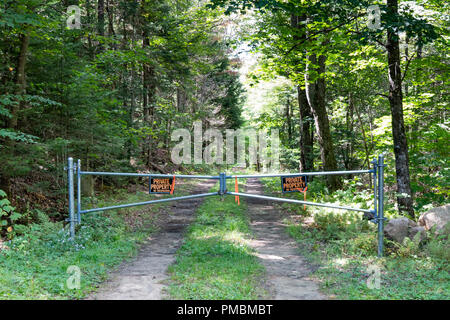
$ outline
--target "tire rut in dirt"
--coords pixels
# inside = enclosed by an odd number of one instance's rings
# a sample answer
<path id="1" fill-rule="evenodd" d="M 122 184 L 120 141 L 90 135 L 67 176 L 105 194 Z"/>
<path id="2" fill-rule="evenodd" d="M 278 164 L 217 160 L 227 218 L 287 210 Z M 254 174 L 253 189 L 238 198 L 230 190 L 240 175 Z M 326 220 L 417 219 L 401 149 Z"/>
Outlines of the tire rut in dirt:
<path id="1" fill-rule="evenodd" d="M 313 269 L 300 254 L 296 243 L 286 232 L 286 226 L 283 222 L 284 215 L 282 211 L 273 206 L 273 202 L 266 200 L 251 198 L 247 198 L 251 230 L 255 238 L 251 241 L 251 246 L 256 250 L 261 262 L 265 267 L 267 272 L 266 287 L 270 294 L 272 299 L 281 300 L 311 300 L 326 299 L 326 296 L 319 292 L 317 283 L 313 281 L 309 278 Z M 256 179 L 247 179 L 246 192 L 256 194 L 264 194 L 262 184 Z"/>
<path id="2" fill-rule="evenodd" d="M 117 270 L 112 273 L 109 280 L 101 285 L 98 291 L 87 298 L 90 300 L 131 300 L 139 300 L 143 299 L 148 300 L 159 300 L 165 298 L 163 294 L 164 285 L 163 282 L 168 277 L 166 272 L 168 267 L 175 262 L 175 256 L 177 251 L 182 244 L 187 227 L 192 223 L 195 218 L 195 209 L 203 202 L 203 198 L 196 198 L 179 202 L 170 203 L 167 207 L 167 211 L 160 214 L 157 224 L 159 227 L 159 231 L 151 236 L 148 242 L 142 246 L 137 257 L 130 262 L 121 264 Z M 216 183 L 212 181 L 201 181 L 191 193 L 201 193 L 206 192 Z"/>

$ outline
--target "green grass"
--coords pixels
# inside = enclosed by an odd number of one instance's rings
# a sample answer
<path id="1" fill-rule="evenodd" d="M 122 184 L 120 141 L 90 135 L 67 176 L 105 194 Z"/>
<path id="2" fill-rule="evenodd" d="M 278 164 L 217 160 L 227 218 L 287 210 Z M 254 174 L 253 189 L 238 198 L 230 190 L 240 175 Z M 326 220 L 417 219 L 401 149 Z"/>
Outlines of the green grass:
<path id="1" fill-rule="evenodd" d="M 131 258 L 136 254 L 140 244 L 155 230 L 154 219 L 158 213 L 164 213 L 162 204 L 156 204 L 151 206 L 139 207 L 87 214 L 83 216 L 82 225 L 78 227 L 75 243 L 70 241 L 67 226 L 63 229 L 63 222 L 53 223 L 45 219 L 37 224 L 33 224 L 26 228 L 23 235 L 17 237 L 7 244 L 8 248 L 0 251 L 0 299 L 79 299 L 84 297 L 95 289 L 97 285 L 106 279 L 108 272 L 123 261 Z M 93 200 L 95 207 L 105 206 L 120 203 L 138 202 L 150 199 L 148 193 L 138 191 L 132 195 L 124 191 L 112 194 L 106 194 Z M 81 270 L 80 289 L 69 289 L 66 282 L 73 274 L 67 272 L 69 266 L 76 266 Z M 185 189 L 187 185 L 180 185 L 177 190 L 177 195 L 183 195 L 187 193 Z M 93 205 L 85 203 L 85 207 Z"/>
<path id="2" fill-rule="evenodd" d="M 261 286 L 261 280 L 264 274 L 264 269 L 255 256 L 253 250 L 245 243 L 250 235 L 248 218 L 246 214 L 247 208 L 245 201 L 241 198 L 239 207 L 235 202 L 234 196 L 226 196 L 223 202 L 217 197 L 207 198 L 197 211 L 195 221 L 190 227 L 185 242 L 178 252 L 176 263 L 169 268 L 171 276 L 168 291 L 171 299 L 256 299 L 264 297 L 265 293 Z M 230 183 L 229 190 L 234 187 L 234 182 Z"/>
<path id="3" fill-rule="evenodd" d="M 299 249 L 310 262 L 321 266 L 313 275 L 321 284 L 321 289 L 330 296 L 340 299 L 450 299 L 450 240 L 444 236 L 439 237 L 429 236 L 423 243 L 407 240 L 402 244 L 395 243 L 385 239 L 385 256 L 381 259 L 377 258 L 377 231 L 375 225 L 361 218 L 361 214 L 337 210 L 308 207 L 305 212 L 302 205 L 285 204 L 279 205 L 287 214 L 288 232 L 299 244 Z M 328 194 L 319 181 L 315 181 L 308 186 L 308 200 L 315 202 L 331 202 L 364 208 L 370 208 L 370 194 L 349 181 L 344 191 Z M 279 193 L 279 179 L 264 179 L 263 182 L 267 193 L 275 194 Z M 368 282 L 375 277 L 371 268 L 378 268 L 380 275 L 380 288 L 369 288 Z M 302 198 L 300 194 L 288 194 L 283 197 Z"/>

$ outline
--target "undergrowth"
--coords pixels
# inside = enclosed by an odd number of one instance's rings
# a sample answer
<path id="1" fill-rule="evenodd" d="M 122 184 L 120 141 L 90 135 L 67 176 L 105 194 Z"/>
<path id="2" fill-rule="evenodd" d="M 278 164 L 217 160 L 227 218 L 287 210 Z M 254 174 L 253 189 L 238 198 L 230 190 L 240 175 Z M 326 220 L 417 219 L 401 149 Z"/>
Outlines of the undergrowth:
<path id="1" fill-rule="evenodd" d="M 51 222 L 45 214 L 40 215 L 40 220 L 28 226 L 23 226 L 19 234 L 12 239 L 6 242 L 0 252 L 0 299 L 81 299 L 91 292 L 103 281 L 107 278 L 108 271 L 136 254 L 139 246 L 156 228 L 154 222 L 162 208 L 160 203 L 147 207 L 138 207 L 86 214 L 82 216 L 82 224 L 77 226 L 76 239 L 71 242 L 67 226 L 62 222 Z M 139 202 L 149 200 L 149 196 L 147 192 L 138 191 L 130 194 L 126 191 L 117 191 L 92 198 L 83 203 L 84 207 L 101 207 L 121 203 Z M 177 191 L 177 195 L 185 195 L 184 186 L 180 186 Z M 78 285 L 78 270 L 80 276 Z"/>
<path id="2" fill-rule="evenodd" d="M 429 232 L 425 240 L 419 241 L 418 237 L 412 240 L 408 238 L 401 244 L 384 239 L 385 255 L 380 260 L 377 256 L 377 226 L 363 218 L 360 213 L 314 207 L 308 207 L 305 211 L 301 205 L 283 203 L 280 207 L 286 214 L 289 234 L 296 239 L 303 254 L 312 262 L 321 265 L 314 275 L 321 283 L 321 287 L 329 296 L 341 299 L 450 299 L 450 241 L 446 235 L 437 236 Z M 315 179 L 308 187 L 308 201 L 333 203 L 362 208 L 370 208 L 373 203 L 373 196 L 370 191 L 364 191 L 359 180 L 346 181 L 344 189 L 331 194 L 326 189 L 320 179 Z M 266 192 L 275 195 L 280 193 L 280 179 L 263 179 Z M 387 217 L 395 216 L 394 208 L 387 204 Z M 297 193 L 282 195 L 303 200 L 303 196 Z M 377 277 L 380 281 L 379 286 L 374 284 Z"/>

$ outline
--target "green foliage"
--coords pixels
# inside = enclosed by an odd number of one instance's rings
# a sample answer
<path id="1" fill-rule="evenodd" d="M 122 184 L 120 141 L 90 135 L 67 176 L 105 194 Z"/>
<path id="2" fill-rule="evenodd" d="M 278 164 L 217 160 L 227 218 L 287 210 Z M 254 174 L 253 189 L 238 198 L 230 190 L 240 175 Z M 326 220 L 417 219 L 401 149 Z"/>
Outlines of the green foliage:
<path id="1" fill-rule="evenodd" d="M 280 158 L 283 170 L 298 171 L 300 160 L 299 134 L 301 125 L 297 91 L 320 78 L 316 64 L 307 58 L 312 55 L 327 55 L 324 77 L 326 85 L 326 106 L 338 167 L 346 170 L 368 168 L 374 155 L 386 152 L 386 215 L 396 215 L 395 165 L 391 118 L 387 93 L 389 85 L 385 46 L 386 30 L 398 31 L 403 82 L 403 113 L 408 143 L 412 191 L 416 213 L 447 203 L 450 194 L 448 96 L 448 4 L 442 1 L 400 1 L 399 14 L 393 14 L 380 2 L 382 27 L 378 30 L 367 29 L 367 8 L 372 1 L 290 1 L 275 0 L 141 1 L 114 0 L 108 3 L 102 26 L 95 2 L 79 1 L 82 12 L 82 30 L 66 29 L 66 2 L 38 0 L 5 0 L 0 5 L 0 188 L 9 193 L 0 192 L 0 210 L 1 236 L 11 239 L 17 236 L 17 245 L 24 249 L 14 253 L 18 263 L 10 260 L 0 284 L 7 296 L 26 297 L 83 296 L 79 293 L 61 292 L 58 284 L 40 276 L 34 277 L 24 271 L 25 255 L 33 256 L 29 263 L 38 275 L 42 267 L 38 259 L 47 260 L 45 243 L 52 243 L 61 257 L 57 262 L 63 265 L 73 261 L 64 254 L 69 250 L 60 222 L 65 214 L 66 160 L 68 156 L 82 159 L 83 169 L 98 171 L 189 171 L 208 172 L 214 169 L 203 164 L 177 168 L 169 165 L 172 131 L 179 128 L 191 128 L 194 121 L 201 119 L 205 123 L 220 123 L 220 129 L 238 128 L 244 125 L 266 130 L 279 129 L 281 142 Z M 448 238 L 429 238 L 424 245 L 408 240 L 403 244 L 388 244 L 390 262 L 385 265 L 388 279 L 399 289 L 379 293 L 367 290 L 357 282 L 366 276 L 363 266 L 374 256 L 376 243 L 372 225 L 355 214 L 345 214 L 284 204 L 282 208 L 303 217 L 315 215 L 315 224 L 307 228 L 290 227 L 290 232 L 301 241 L 315 240 L 309 247 L 322 250 L 331 256 L 358 257 L 351 268 L 357 276 L 344 272 L 342 281 L 354 287 L 340 287 L 331 281 L 326 284 L 341 292 L 349 288 L 348 297 L 355 298 L 359 289 L 369 297 L 400 297 L 413 280 L 404 278 L 411 269 L 415 276 L 426 275 L 413 268 L 442 268 L 442 260 L 448 260 Z M 253 276 L 248 250 L 222 239 L 225 232 L 247 233 L 243 216 L 232 215 L 227 207 L 218 215 L 201 212 L 197 225 L 205 229 L 191 232 L 211 232 L 210 240 L 193 238 L 186 251 L 196 253 L 183 267 L 188 268 L 204 254 L 209 255 L 219 252 L 217 262 L 233 267 L 225 258 L 238 261 L 235 274 L 223 281 L 233 286 L 218 285 L 211 297 L 218 298 L 223 290 L 231 297 L 255 297 L 252 283 L 239 292 L 234 289 L 238 279 L 246 281 Z M 317 177 L 309 183 L 308 198 L 369 209 L 373 200 L 368 187 L 370 178 L 346 177 L 342 190 L 330 194 L 324 179 Z M 99 249 L 107 249 L 108 240 L 101 233 L 113 229 L 117 242 L 110 242 L 114 250 L 132 251 L 134 244 L 123 239 L 125 233 L 100 219 L 98 229 L 82 229 L 80 233 L 99 242 Z M 257 55 L 257 64 L 249 67 L 247 87 L 243 85 L 238 71 L 243 64 L 231 51 L 248 47 Z M 447 297 L 441 282 L 447 275 L 438 271 L 436 281 L 419 280 L 418 291 L 407 296 L 421 298 L 434 285 L 439 288 L 430 296 Z M 93 182 L 104 189 L 124 186 L 132 180 L 103 177 Z M 317 134 L 312 152 L 313 170 L 322 170 Z M 178 296 L 191 297 L 197 289 L 207 297 L 206 281 L 197 287 L 185 287 Z M 401 259 L 408 261 L 398 282 L 392 274 Z M 25 83 L 20 83 L 19 58 L 24 49 Z M 52 270 L 61 282 L 65 271 L 50 263 Z M 308 18 L 297 28 L 291 24 L 293 16 Z M 91 286 L 105 270 L 93 269 Z M 267 188 L 279 190 L 279 181 L 267 180 Z M 106 258 L 93 247 L 86 255 Z M 230 22 L 238 31 L 231 36 L 226 29 Z M 248 15 L 223 18 L 223 14 L 244 13 Z M 313 136 L 315 122 L 309 118 L 302 120 L 311 123 Z M 22 285 L 25 291 L 7 291 Z M 301 199 L 302 195 L 290 194 L 285 196 Z M 190 270 L 180 268 L 183 277 Z M 204 270 L 216 269 L 206 264 Z"/>
<path id="2" fill-rule="evenodd" d="M 149 233 L 155 231 L 151 213 L 146 210 L 146 215 L 136 215 L 140 209 L 132 208 L 118 211 L 102 212 L 83 216 L 83 224 L 77 228 L 77 233 L 75 241 L 70 241 L 68 228 L 61 222 L 55 223 L 49 221 L 47 216 L 42 212 L 37 212 L 37 223 L 32 223 L 27 226 L 19 225 L 13 228 L 20 234 L 7 243 L 5 248 L 0 248 L 0 298 L 5 299 L 79 299 L 96 289 L 97 285 L 106 279 L 108 270 L 135 255 L 139 244 L 148 238 Z M 97 199 L 99 206 L 109 205 L 120 200 L 127 202 L 148 200 L 148 194 L 139 192 L 135 194 L 126 194 L 122 192 L 114 195 L 110 194 L 104 199 Z M 69 266 L 76 266 L 80 268 L 81 274 L 80 289 L 71 289 L 67 287 L 67 281 L 70 275 L 67 271 Z M 159 206 L 152 206 L 151 212 L 157 213 Z M 131 219 L 127 218 L 128 214 L 133 217 L 133 225 L 128 224 Z"/>
<path id="3" fill-rule="evenodd" d="M 447 235 L 447 237 L 442 236 L 438 236 L 432 238 L 427 245 L 426 250 L 428 251 L 429 255 L 435 258 L 440 259 L 444 261 L 450 262 L 450 239 Z"/>
<path id="4" fill-rule="evenodd" d="M 373 231 L 367 220 L 362 220 L 360 215 L 352 213 L 345 212 L 343 213 L 318 213 L 314 215 L 314 219 L 316 227 L 321 234 L 321 238 L 327 241 L 335 239 L 339 239 L 344 240 L 368 231 Z"/>
<path id="5" fill-rule="evenodd" d="M 448 145 L 443 142 L 448 140 L 448 126 L 445 115 L 448 104 L 448 80 L 442 75 L 447 74 L 448 34 L 444 3 L 430 5 L 421 1 L 406 2 L 400 1 L 399 14 L 387 13 L 385 4 L 379 3 L 381 10 L 381 28 L 374 30 L 367 28 L 367 6 L 374 4 L 367 1 L 354 1 L 344 2 L 332 0 L 299 2 L 295 1 L 247 1 L 241 2 L 213 0 L 211 6 L 227 8 L 227 12 L 247 11 L 248 17 L 240 28 L 240 37 L 249 43 L 253 52 L 258 53 L 258 63 L 251 68 L 248 76 L 249 94 L 253 99 L 263 96 L 261 100 L 247 103 L 246 108 L 253 109 L 248 118 L 253 126 L 279 129 L 281 133 L 281 164 L 290 171 L 299 169 L 298 146 L 300 125 L 297 102 L 294 98 L 292 129 L 294 137 L 286 139 L 289 119 L 284 111 L 286 91 L 306 87 L 305 76 L 310 78 L 309 84 L 318 77 L 315 65 L 308 60 L 308 54 L 326 55 L 326 68 L 324 76 L 326 84 L 326 101 L 335 155 L 340 169 L 352 170 L 370 167 L 370 162 L 375 155 L 385 152 L 388 165 L 386 169 L 386 185 L 396 185 L 391 116 L 387 91 L 389 84 L 386 56 L 386 30 L 399 31 L 402 61 L 404 117 L 409 148 L 411 184 L 415 209 L 419 215 L 429 205 L 437 206 L 448 202 Z M 320 172 L 322 165 L 320 158 L 319 146 L 315 144 L 313 152 L 314 168 Z M 393 187 L 386 192 L 390 207 L 394 206 L 397 196 Z M 293 16 L 308 18 L 297 29 L 292 24 Z M 279 77 L 289 80 L 284 85 L 285 90 L 280 90 Z M 258 109 L 257 103 L 264 105 Z"/>
<path id="6" fill-rule="evenodd" d="M 38 138 L 37 137 L 12 130 L 4 129 L 0 129 L 0 137 L 16 141 L 19 141 L 29 143 L 36 142 L 34 141 Z"/>
<path id="7" fill-rule="evenodd" d="M 175 168 L 170 163 L 171 133 L 178 128 L 191 128 L 193 121 L 219 118 L 227 127 L 238 128 L 243 122 L 241 117 L 244 92 L 237 71 L 240 62 L 231 60 L 224 32 L 216 26 L 221 24 L 220 10 L 207 10 L 204 2 L 184 1 L 175 3 L 165 0 L 134 2 L 119 0 L 107 4 L 103 24 L 98 19 L 98 7 L 91 2 L 83 1 L 78 3 L 82 13 L 80 30 L 66 28 L 67 10 L 66 3 L 41 0 L 9 0 L 0 4 L 0 79 L 0 187 L 8 191 L 10 201 L 23 211 L 29 206 L 44 209 L 36 199 L 43 195 L 59 209 L 59 220 L 64 214 L 63 191 L 66 184 L 65 167 L 68 156 L 81 159 L 83 168 L 95 171 L 129 171 L 163 169 L 169 171 Z M 25 35 L 30 36 L 25 57 L 25 87 L 23 92 L 18 91 L 18 59 Z M 119 185 L 128 181 L 106 178 L 101 179 L 101 185 Z M 26 199 L 19 200 L 26 192 Z"/>
<path id="8" fill-rule="evenodd" d="M 11 239 L 16 232 L 16 227 L 14 226 L 17 221 L 22 218 L 22 214 L 15 212 L 16 208 L 12 206 L 10 202 L 7 198 L 7 195 L 4 191 L 0 189 L 0 234 L 5 235 L 6 233 L 7 238 Z"/>

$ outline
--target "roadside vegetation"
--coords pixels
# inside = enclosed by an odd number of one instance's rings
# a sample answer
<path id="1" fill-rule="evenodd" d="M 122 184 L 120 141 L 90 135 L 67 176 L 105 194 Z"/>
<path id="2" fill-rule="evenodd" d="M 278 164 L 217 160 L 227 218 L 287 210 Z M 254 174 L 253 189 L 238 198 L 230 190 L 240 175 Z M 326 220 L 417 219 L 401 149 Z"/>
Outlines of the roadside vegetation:
<path id="1" fill-rule="evenodd" d="M 277 206 L 286 213 L 286 220 L 289 225 L 287 231 L 299 244 L 299 250 L 307 257 L 310 262 L 320 266 L 313 276 L 321 283 L 321 289 L 332 298 L 347 299 L 450 299 L 450 240 L 445 235 L 435 236 L 428 233 L 426 239 L 420 242 L 418 236 L 412 240 L 406 238 L 402 245 L 385 239 L 385 256 L 379 260 L 377 256 L 377 225 L 361 218 L 363 214 L 316 207 L 308 207 L 304 211 L 302 205 L 284 203 Z M 364 208 L 370 208 L 373 200 L 371 192 L 362 190 L 363 184 L 356 179 L 345 181 L 345 186 L 342 190 L 329 194 L 321 180 L 316 178 L 308 187 L 308 201 L 333 203 Z M 275 195 L 281 192 L 279 179 L 263 179 L 266 192 Z M 388 203 L 386 211 L 388 218 L 396 216 L 393 203 Z M 302 200 L 303 194 L 291 193 L 282 195 Z M 376 281 L 378 270 L 380 277 L 379 288 Z"/>
<path id="2" fill-rule="evenodd" d="M 250 236 L 246 202 L 241 197 L 239 206 L 233 196 L 225 196 L 224 201 L 220 201 L 217 197 L 207 198 L 197 211 L 195 221 L 188 230 L 185 242 L 178 251 L 176 263 L 169 268 L 170 280 L 168 291 L 170 298 L 175 299 L 261 299 L 265 297 L 265 293 L 260 283 L 265 273 L 264 268 L 259 262 L 252 249 L 245 243 Z M 234 188 L 234 182 L 229 181 L 228 189 Z M 218 190 L 216 185 L 212 190 Z"/>
<path id="3" fill-rule="evenodd" d="M 46 214 L 39 211 L 34 212 L 37 216 L 37 222 L 21 229 L 21 234 L 16 234 L 12 240 L 4 243 L 0 249 L 0 299 L 81 299 L 95 289 L 97 285 L 106 279 L 108 272 L 121 263 L 135 256 L 140 245 L 157 229 L 155 222 L 159 214 L 164 214 L 162 203 L 149 206 L 137 207 L 87 214 L 82 216 L 82 224 L 78 227 L 75 241 L 70 241 L 68 227 L 62 222 L 51 222 Z M 138 190 L 130 193 L 128 190 L 108 191 L 97 197 L 89 199 L 89 203 L 84 203 L 85 206 L 101 207 L 121 203 L 129 203 L 149 200 L 149 196 L 147 190 Z M 76 269 L 69 269 L 70 265 L 80 269 L 80 288 L 73 288 L 76 284 Z M 189 184 L 180 184 L 177 191 L 177 195 L 185 195 Z"/>

